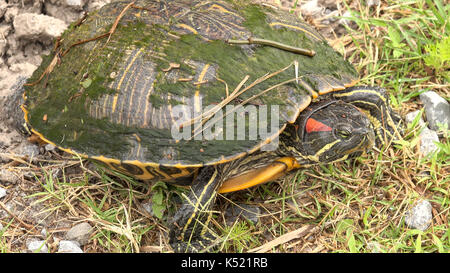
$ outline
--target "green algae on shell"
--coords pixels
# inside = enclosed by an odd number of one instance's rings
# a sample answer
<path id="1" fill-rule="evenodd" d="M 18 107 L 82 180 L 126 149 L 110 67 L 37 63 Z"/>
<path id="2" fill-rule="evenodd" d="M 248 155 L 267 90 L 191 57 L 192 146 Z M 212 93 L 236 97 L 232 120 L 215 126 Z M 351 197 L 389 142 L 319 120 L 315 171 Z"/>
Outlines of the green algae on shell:
<path id="1" fill-rule="evenodd" d="M 220 8 L 198 2 L 189 5 L 182 1 L 163 2 L 173 14 L 166 16 L 159 10 L 129 9 L 121 19 L 115 31 L 109 38 L 99 39 L 72 47 L 45 80 L 33 86 L 26 86 L 28 120 L 32 128 L 60 147 L 91 156 L 103 156 L 120 160 L 138 160 L 144 162 L 163 162 L 169 165 L 181 164 L 185 165 L 212 164 L 253 150 L 267 140 L 267 136 L 260 136 L 256 139 L 236 140 L 174 140 L 170 131 L 173 120 L 170 109 L 177 105 L 195 106 L 193 100 L 198 93 L 203 106 L 216 105 L 226 98 L 226 85 L 232 91 L 248 76 L 244 88 L 264 76 L 287 67 L 294 62 L 298 62 L 298 72 L 303 81 L 315 90 L 320 91 L 321 77 L 348 86 L 357 76 L 353 67 L 328 45 L 318 33 L 304 23 L 298 22 L 294 15 L 251 4 L 232 1 L 224 2 L 223 7 L 236 7 L 220 19 Z M 278 131 L 288 122 L 292 122 L 298 114 L 309 102 L 309 89 L 293 81 L 260 95 L 250 105 L 278 105 L 281 113 Z M 64 50 L 79 41 L 94 37 L 108 31 L 127 2 L 115 2 L 90 15 L 79 27 L 72 25 L 62 36 L 60 48 Z M 251 36 L 275 41 L 297 47 L 311 49 L 317 53 L 314 57 L 304 56 L 270 46 L 229 44 L 225 39 L 211 39 L 218 35 L 232 39 L 245 39 Z M 253 97 L 273 86 L 294 79 L 294 66 L 269 78 L 249 89 L 230 103 L 234 105 Z M 46 56 L 40 68 L 31 77 L 30 82 L 37 81 L 54 57 Z M 220 33 L 208 33 L 208 27 L 218 28 L 208 21 L 223 27 Z M 137 1 L 135 6 L 152 7 L 153 1 Z M 251 126 L 247 116 L 245 122 L 246 132 Z M 178 64 L 178 68 L 167 70 L 171 63 Z M 193 23 L 186 18 L 201 18 Z M 179 6 L 184 8 L 184 13 L 177 13 Z M 235 125 L 239 118 L 235 115 Z"/>

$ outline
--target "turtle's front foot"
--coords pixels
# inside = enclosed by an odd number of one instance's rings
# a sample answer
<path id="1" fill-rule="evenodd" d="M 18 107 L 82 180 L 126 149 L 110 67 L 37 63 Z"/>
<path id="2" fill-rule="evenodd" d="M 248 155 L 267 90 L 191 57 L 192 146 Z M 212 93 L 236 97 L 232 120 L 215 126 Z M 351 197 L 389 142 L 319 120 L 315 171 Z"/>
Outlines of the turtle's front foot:
<path id="1" fill-rule="evenodd" d="M 203 252 L 213 245 L 218 240 L 212 234 L 208 227 L 212 214 L 211 207 L 214 202 L 221 179 L 218 170 L 216 166 L 209 166 L 203 168 L 191 187 L 191 190 L 188 196 L 185 196 L 185 200 L 181 207 L 174 216 L 171 222 L 171 228 L 169 233 L 170 243 L 175 252 Z"/>
<path id="2" fill-rule="evenodd" d="M 200 236 L 194 237 L 189 241 L 184 241 L 179 238 L 170 236 L 170 244 L 174 252 L 181 253 L 192 253 L 205 252 L 210 249 L 214 247 L 216 243 L 218 238 L 210 233 L 208 232 Z"/>

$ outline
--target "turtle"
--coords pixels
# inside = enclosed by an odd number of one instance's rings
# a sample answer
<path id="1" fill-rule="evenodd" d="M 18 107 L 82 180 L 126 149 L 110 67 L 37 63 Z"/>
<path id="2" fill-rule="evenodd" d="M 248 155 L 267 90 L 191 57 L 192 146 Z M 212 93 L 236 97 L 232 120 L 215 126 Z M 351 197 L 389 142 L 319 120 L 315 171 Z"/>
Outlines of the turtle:
<path id="1" fill-rule="evenodd" d="M 380 87 L 359 85 L 358 72 L 342 55 L 333 49 L 319 32 L 290 12 L 248 1 L 137 0 L 133 1 L 114 1 L 87 15 L 71 25 L 55 43 L 54 52 L 44 58 L 41 65 L 25 84 L 20 108 L 27 131 L 64 151 L 102 164 L 109 168 L 142 181 L 160 181 L 187 187 L 189 192 L 170 221 L 169 242 L 175 252 L 205 251 L 220 241 L 209 226 L 212 216 L 212 208 L 217 195 L 245 189 L 277 179 L 297 169 L 355 158 L 371 150 L 374 145 L 381 147 L 399 135 L 401 117 L 391 108 L 386 90 Z"/>

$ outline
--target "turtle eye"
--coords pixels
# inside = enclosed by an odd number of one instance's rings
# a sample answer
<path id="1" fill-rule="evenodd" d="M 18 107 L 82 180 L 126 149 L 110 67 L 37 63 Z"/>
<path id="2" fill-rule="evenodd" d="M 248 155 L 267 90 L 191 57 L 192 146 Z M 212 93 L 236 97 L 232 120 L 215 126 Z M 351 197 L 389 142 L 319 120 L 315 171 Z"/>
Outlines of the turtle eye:
<path id="1" fill-rule="evenodd" d="M 351 133 L 349 130 L 345 129 L 337 129 L 336 132 L 339 137 L 343 139 L 348 139 L 346 138 L 350 137 Z"/>

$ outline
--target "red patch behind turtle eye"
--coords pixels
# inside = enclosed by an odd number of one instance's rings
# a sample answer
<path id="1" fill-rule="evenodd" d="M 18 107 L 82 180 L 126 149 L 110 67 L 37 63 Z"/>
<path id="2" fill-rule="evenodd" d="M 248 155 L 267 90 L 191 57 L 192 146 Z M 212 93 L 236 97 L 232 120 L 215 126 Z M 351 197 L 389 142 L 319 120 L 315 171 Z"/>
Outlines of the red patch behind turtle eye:
<path id="1" fill-rule="evenodd" d="M 312 132 L 327 131 L 331 131 L 332 129 L 332 128 L 312 118 L 310 118 L 307 120 L 306 127 L 306 132 L 308 133 Z"/>

